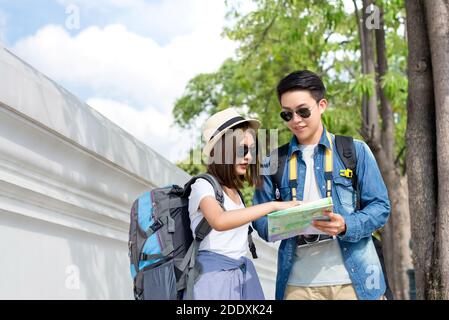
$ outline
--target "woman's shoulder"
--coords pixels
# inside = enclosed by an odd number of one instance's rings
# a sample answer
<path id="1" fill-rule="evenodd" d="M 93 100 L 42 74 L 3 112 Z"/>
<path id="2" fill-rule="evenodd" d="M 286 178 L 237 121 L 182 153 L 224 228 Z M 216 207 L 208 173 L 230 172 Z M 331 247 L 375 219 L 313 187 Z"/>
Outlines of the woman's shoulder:
<path id="1" fill-rule="evenodd" d="M 211 196 L 215 198 L 215 194 L 213 186 L 206 180 L 202 178 L 198 178 L 192 185 L 191 187 L 191 191 L 189 197 L 189 211 L 191 214 L 197 211 L 199 207 L 199 205 L 202 199 L 207 196 Z"/>
<path id="2" fill-rule="evenodd" d="M 199 178 L 192 184 L 191 189 L 190 197 L 192 197 L 192 195 L 199 194 L 208 194 L 215 195 L 214 189 L 211 183 L 205 179 L 201 178 Z"/>

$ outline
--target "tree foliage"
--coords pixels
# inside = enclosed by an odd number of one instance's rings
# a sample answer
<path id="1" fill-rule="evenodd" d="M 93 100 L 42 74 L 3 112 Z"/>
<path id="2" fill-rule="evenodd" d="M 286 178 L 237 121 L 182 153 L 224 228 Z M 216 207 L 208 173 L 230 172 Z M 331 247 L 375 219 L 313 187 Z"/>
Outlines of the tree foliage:
<path id="1" fill-rule="evenodd" d="M 257 117 L 262 123 L 263 128 L 279 130 L 279 144 L 287 142 L 291 135 L 279 116 L 280 109 L 275 89 L 279 80 L 293 70 L 308 69 L 317 73 L 322 77 L 327 89 L 326 97 L 330 104 L 323 116 L 324 125 L 333 133 L 351 135 L 360 139 L 361 115 L 360 105 L 363 94 L 370 94 L 372 78 L 362 75 L 360 61 L 360 46 L 356 21 L 353 8 L 345 8 L 343 1 L 305 0 L 254 0 L 255 10 L 242 15 L 240 7 L 241 1 L 227 1 L 228 9 L 227 17 L 231 23 L 224 31 L 224 35 L 238 43 L 236 56 L 225 61 L 215 73 L 200 74 L 190 80 L 183 96 L 177 100 L 173 112 L 176 123 L 182 127 L 190 128 L 198 116 L 205 113 L 210 114 L 232 106 L 244 114 Z M 404 36 L 404 0 L 383 0 L 389 70 L 381 81 L 395 113 L 397 155 L 402 159 L 406 118 L 405 108 L 407 91 L 406 68 L 407 45 Z"/>

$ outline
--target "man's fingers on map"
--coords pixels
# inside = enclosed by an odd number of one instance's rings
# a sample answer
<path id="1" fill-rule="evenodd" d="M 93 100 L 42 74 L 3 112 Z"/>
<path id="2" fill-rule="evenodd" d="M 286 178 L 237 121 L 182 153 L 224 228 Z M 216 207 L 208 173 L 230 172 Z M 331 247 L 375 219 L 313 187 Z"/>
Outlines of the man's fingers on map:
<path id="1" fill-rule="evenodd" d="M 328 216 L 319 216 L 321 217 L 316 217 L 315 216 L 314 221 L 327 221 L 327 222 L 331 221 L 331 218 Z"/>

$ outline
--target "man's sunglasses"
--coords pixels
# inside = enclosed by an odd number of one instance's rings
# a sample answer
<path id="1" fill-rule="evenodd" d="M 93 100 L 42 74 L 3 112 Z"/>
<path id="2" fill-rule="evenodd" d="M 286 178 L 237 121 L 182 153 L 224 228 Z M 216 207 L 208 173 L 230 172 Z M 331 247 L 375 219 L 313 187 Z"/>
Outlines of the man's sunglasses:
<path id="1" fill-rule="evenodd" d="M 257 150 L 256 146 L 252 146 L 250 147 L 247 145 L 241 145 L 237 147 L 237 157 L 239 158 L 243 158 L 250 152 L 252 158 L 254 159 L 255 155 L 256 157 Z"/>
<path id="2" fill-rule="evenodd" d="M 294 111 L 297 115 L 304 119 L 307 118 L 309 118 L 311 116 L 311 112 L 314 107 L 310 107 L 312 108 L 300 108 Z M 288 122 L 292 119 L 293 119 L 293 113 L 294 112 L 285 110 L 280 113 L 281 118 L 285 121 Z"/>

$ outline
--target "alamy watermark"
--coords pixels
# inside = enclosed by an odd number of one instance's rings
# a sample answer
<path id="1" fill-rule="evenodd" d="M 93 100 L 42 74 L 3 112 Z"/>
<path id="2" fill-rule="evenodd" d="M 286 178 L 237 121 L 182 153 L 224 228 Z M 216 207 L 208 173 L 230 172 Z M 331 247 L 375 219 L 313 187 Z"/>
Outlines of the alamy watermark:
<path id="1" fill-rule="evenodd" d="M 80 288 L 80 271 L 78 266 L 76 265 L 68 265 L 65 270 L 66 277 L 65 281 L 65 285 L 66 289 L 71 290 L 79 290 Z"/>
<path id="2" fill-rule="evenodd" d="M 368 30 L 379 29 L 380 29 L 380 8 L 377 6 L 373 4 L 369 5 L 371 6 L 366 7 L 365 12 L 365 13 L 369 15 L 367 16 L 365 21 L 365 25 Z"/>
<path id="3" fill-rule="evenodd" d="M 69 30 L 79 30 L 81 26 L 80 25 L 80 7 L 74 4 L 70 4 L 65 8 L 65 12 L 67 16 L 66 20 L 65 21 L 65 27 Z"/>
<path id="4" fill-rule="evenodd" d="M 365 285 L 367 289 L 376 290 L 380 289 L 380 285 L 381 281 L 380 282 L 381 275 L 381 271 L 379 266 L 377 265 L 370 265 L 366 268 L 365 272 L 370 275 L 366 278 L 365 283 Z"/>
<path id="5" fill-rule="evenodd" d="M 270 155 L 271 163 L 277 163 L 278 150 L 278 129 L 258 129 L 257 132 L 251 128 L 245 130 L 239 129 L 228 129 L 220 138 L 202 142 L 202 148 L 210 143 L 211 149 L 210 154 L 206 155 L 194 145 L 191 146 L 191 151 L 188 158 L 181 163 L 187 165 L 191 164 L 196 165 L 201 164 L 208 165 L 213 163 L 218 164 L 237 164 L 241 163 L 243 158 L 246 158 L 248 164 L 259 164 L 260 175 L 269 175 L 274 174 L 277 168 L 271 167 L 263 161 Z M 248 139 L 251 145 L 246 144 Z M 247 147 L 243 152 L 243 146 Z"/>

